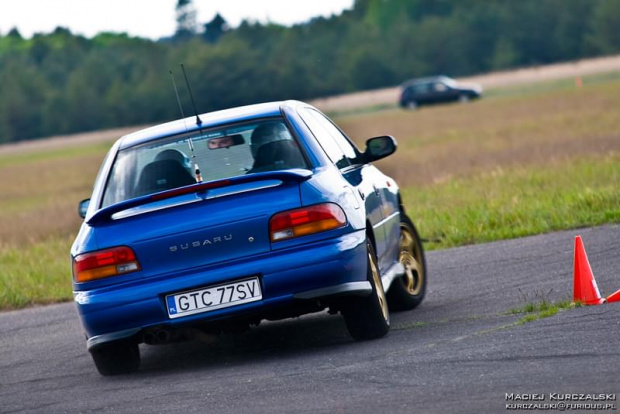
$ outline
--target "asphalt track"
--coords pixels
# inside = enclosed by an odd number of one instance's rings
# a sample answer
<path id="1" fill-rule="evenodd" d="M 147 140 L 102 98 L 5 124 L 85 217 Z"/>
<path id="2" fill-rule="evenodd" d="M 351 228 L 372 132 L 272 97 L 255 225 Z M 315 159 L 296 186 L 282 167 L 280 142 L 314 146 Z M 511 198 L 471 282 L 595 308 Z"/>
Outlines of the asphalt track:
<path id="1" fill-rule="evenodd" d="M 0 313 L 0 412 L 88 412 L 313 413 L 318 412 L 341 413 L 507 413 L 506 404 L 523 401 L 506 401 L 506 394 L 544 394 L 546 403 L 552 403 L 549 393 L 620 394 L 620 303 L 564 310 L 552 317 L 520 325 L 516 323 L 522 316 L 506 315 L 505 311 L 522 306 L 527 298 L 543 297 L 555 301 L 571 298 L 574 235 L 581 234 L 599 287 L 604 296 L 620 288 L 620 226 L 605 226 L 428 253 L 430 276 L 427 300 L 415 311 L 392 314 L 392 330 L 385 339 L 359 343 L 350 340 L 340 317 L 319 314 L 278 322 L 266 323 L 244 334 L 207 337 L 195 342 L 142 348 L 142 369 L 134 375 L 118 377 L 99 377 L 87 351 L 72 303 Z M 620 409 L 619 401 L 608 402 Z"/>

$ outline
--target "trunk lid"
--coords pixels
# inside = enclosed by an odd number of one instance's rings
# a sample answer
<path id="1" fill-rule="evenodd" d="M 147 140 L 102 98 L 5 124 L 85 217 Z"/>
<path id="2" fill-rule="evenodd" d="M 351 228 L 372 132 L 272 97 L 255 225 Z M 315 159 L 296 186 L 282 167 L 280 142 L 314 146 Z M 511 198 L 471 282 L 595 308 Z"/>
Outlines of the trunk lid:
<path id="1" fill-rule="evenodd" d="M 310 176 L 308 172 L 294 176 L 286 176 L 283 172 L 258 174 L 250 179 L 227 182 L 221 186 L 211 186 L 209 190 L 165 196 L 166 192 L 153 195 L 148 203 L 129 199 L 124 209 L 116 205 L 94 214 L 89 220 L 101 248 L 123 245 L 131 247 L 135 252 L 142 269 L 132 277 L 149 277 L 171 273 L 180 273 L 212 264 L 233 260 L 270 251 L 269 222 L 272 215 L 280 211 L 301 207 L 299 182 Z"/>

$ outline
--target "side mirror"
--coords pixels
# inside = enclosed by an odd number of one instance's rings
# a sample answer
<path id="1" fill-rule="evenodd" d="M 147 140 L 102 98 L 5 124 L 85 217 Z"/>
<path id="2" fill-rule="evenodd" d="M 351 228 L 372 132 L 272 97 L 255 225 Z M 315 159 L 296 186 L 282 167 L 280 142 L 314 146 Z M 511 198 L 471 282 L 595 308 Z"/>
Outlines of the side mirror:
<path id="1" fill-rule="evenodd" d="M 365 157 L 368 162 L 375 161 L 386 157 L 390 155 L 395 152 L 397 147 L 397 143 L 395 139 L 391 136 L 381 136 L 368 139 L 366 143 Z"/>
<path id="2" fill-rule="evenodd" d="M 81 200 L 78 206 L 78 214 L 81 218 L 85 218 L 90 202 L 90 199 Z"/>

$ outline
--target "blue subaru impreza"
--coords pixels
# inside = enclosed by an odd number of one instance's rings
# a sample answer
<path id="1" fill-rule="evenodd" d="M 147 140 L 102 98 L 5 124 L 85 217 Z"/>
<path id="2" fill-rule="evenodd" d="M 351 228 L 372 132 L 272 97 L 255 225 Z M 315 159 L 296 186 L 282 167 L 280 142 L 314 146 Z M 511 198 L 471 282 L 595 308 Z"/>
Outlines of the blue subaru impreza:
<path id="1" fill-rule="evenodd" d="M 411 220 L 406 216 L 397 184 L 369 163 L 394 153 L 397 141 L 388 135 L 369 139 L 362 153 L 328 117 L 303 102 L 287 101 L 234 108 L 167 123 L 124 136 L 113 145 L 100 169 L 91 198 L 80 203 L 80 213 L 85 219 L 72 248 L 74 298 L 87 338 L 87 346 L 100 373 L 106 376 L 136 371 L 140 363 L 139 344 L 163 343 L 191 338 L 197 331 L 218 332 L 323 310 L 342 314 L 351 337 L 359 341 L 384 336 L 390 327 L 389 310 L 411 309 L 422 303 L 426 286 L 426 267 L 421 241 Z"/>

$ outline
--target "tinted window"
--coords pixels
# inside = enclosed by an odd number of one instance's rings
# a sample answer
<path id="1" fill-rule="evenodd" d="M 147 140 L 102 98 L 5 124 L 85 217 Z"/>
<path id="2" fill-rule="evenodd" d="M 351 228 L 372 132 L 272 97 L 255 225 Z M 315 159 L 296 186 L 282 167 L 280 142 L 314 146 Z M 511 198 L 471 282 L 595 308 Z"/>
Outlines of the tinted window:
<path id="1" fill-rule="evenodd" d="M 425 93 L 429 92 L 430 88 L 430 84 L 426 83 L 422 83 L 424 84 L 419 84 L 414 86 L 415 93 Z"/>
<path id="2" fill-rule="evenodd" d="M 448 88 L 445 84 L 441 83 L 435 83 L 433 86 L 435 91 L 440 92 L 444 92 L 448 90 Z"/>
<path id="3" fill-rule="evenodd" d="M 358 153 L 351 143 L 337 127 L 327 118 L 319 112 L 311 109 L 307 109 L 302 116 L 319 141 L 331 160 L 335 163 L 338 168 L 343 168 L 348 166 L 357 162 Z"/>
<path id="4" fill-rule="evenodd" d="M 314 110 L 309 111 L 328 132 L 334 139 L 345 155 L 351 162 L 351 163 L 355 163 L 357 157 L 357 153 L 354 147 L 342 132 L 327 118 L 319 112 Z"/>

